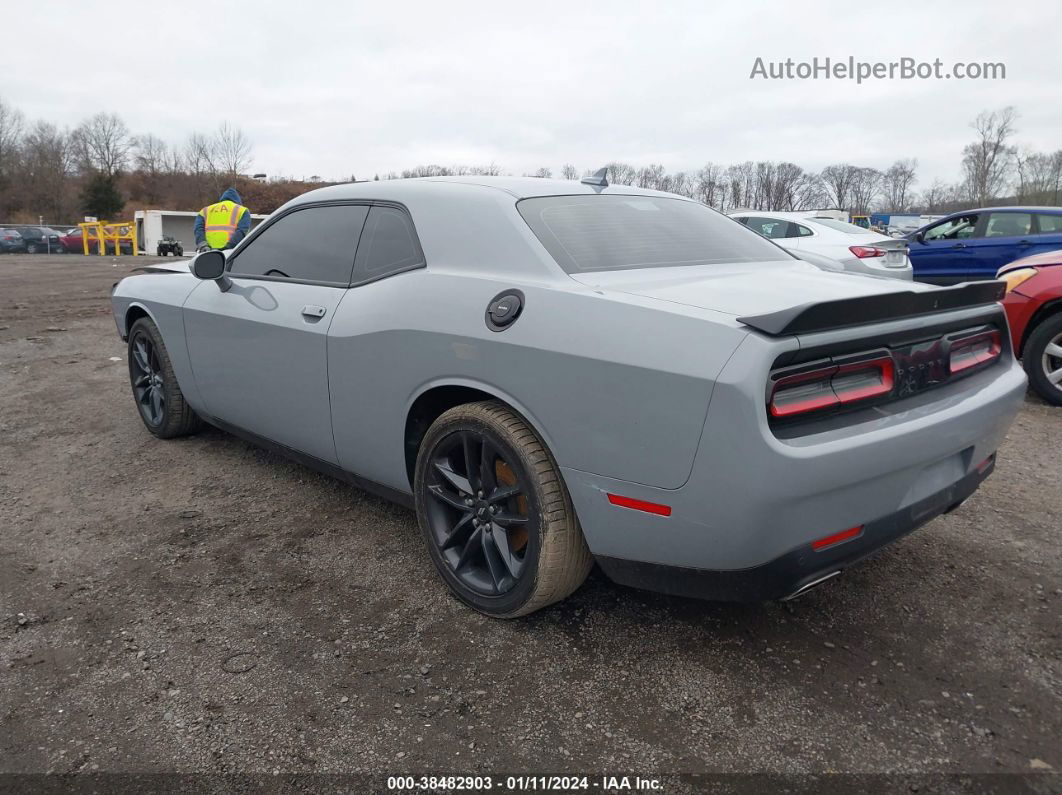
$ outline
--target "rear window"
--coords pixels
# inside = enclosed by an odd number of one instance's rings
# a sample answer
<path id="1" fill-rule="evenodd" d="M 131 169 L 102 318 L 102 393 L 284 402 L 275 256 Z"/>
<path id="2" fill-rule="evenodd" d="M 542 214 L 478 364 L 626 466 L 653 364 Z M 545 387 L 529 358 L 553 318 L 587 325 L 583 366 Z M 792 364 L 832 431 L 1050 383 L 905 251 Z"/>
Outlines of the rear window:
<path id="1" fill-rule="evenodd" d="M 563 269 L 568 273 L 778 260 L 792 258 L 786 252 L 735 221 L 695 202 L 657 197 L 581 195 L 528 198 L 518 202 L 517 208 L 536 236 Z"/>
<path id="2" fill-rule="evenodd" d="M 829 218 L 814 218 L 808 219 L 811 223 L 827 227 L 828 228 L 847 233 L 865 235 L 868 233 L 868 229 L 845 222 Z"/>

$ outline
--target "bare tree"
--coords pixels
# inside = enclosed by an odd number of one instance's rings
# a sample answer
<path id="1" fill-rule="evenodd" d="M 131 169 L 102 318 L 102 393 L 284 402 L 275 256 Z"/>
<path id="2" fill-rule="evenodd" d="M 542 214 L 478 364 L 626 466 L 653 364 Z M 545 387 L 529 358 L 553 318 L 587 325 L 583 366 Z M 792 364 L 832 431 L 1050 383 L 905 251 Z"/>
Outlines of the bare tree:
<path id="1" fill-rule="evenodd" d="M 75 155 L 82 170 L 99 172 L 108 177 L 113 177 L 126 167 L 133 141 L 128 129 L 120 117 L 113 113 L 100 112 L 85 121 L 73 132 L 71 140 Z"/>
<path id="2" fill-rule="evenodd" d="M 697 171 L 695 177 L 694 196 L 704 204 L 720 210 L 724 209 L 724 203 L 725 184 L 722 180 L 723 168 L 712 163 L 708 163 Z"/>
<path id="3" fill-rule="evenodd" d="M 241 129 L 232 125 L 228 122 L 223 122 L 214 136 L 213 149 L 216 159 L 216 170 L 232 180 L 250 167 L 253 161 L 251 154 L 251 146 L 250 142 Z"/>
<path id="4" fill-rule="evenodd" d="M 561 178 L 567 180 L 575 180 L 579 179 L 579 173 L 574 165 L 566 163 L 561 170 Z"/>
<path id="5" fill-rule="evenodd" d="M 829 202 L 828 192 L 819 175 L 805 171 L 797 181 L 793 189 L 793 210 L 800 210 L 823 209 Z"/>
<path id="6" fill-rule="evenodd" d="M 1015 164 L 1018 177 L 1017 198 L 1019 202 L 1057 204 L 1060 184 L 1062 180 L 1062 149 L 1053 153 L 1024 152 L 1015 156 Z"/>
<path id="7" fill-rule="evenodd" d="M 929 187 L 924 190 L 915 205 L 923 212 L 933 214 L 947 212 L 967 206 L 971 200 L 966 194 L 963 184 L 949 184 L 938 178 Z"/>
<path id="8" fill-rule="evenodd" d="M 23 159 L 20 180 L 27 188 L 26 203 L 28 208 L 55 221 L 64 217 L 67 210 L 67 181 L 69 169 L 69 142 L 67 134 L 59 130 L 54 124 L 38 120 L 27 132 L 23 142 Z"/>
<path id="9" fill-rule="evenodd" d="M 829 194 L 829 199 L 837 209 L 847 209 L 852 199 L 851 193 L 857 176 L 858 168 L 846 163 L 829 165 L 823 169 L 820 176 Z"/>
<path id="10" fill-rule="evenodd" d="M 191 177 L 193 202 L 200 205 L 204 202 L 211 199 L 209 192 L 216 193 L 217 187 L 213 178 L 216 173 L 214 152 L 212 139 L 201 133 L 193 132 L 188 138 L 184 146 L 182 156 L 184 167 Z M 210 191 L 208 191 L 208 179 Z"/>
<path id="11" fill-rule="evenodd" d="M 666 173 L 664 166 L 660 164 L 651 164 L 638 170 L 635 183 L 638 187 L 650 189 L 665 189 L 664 185 Z"/>
<path id="12" fill-rule="evenodd" d="M 534 176 L 540 178 L 552 178 L 552 172 L 549 167 L 541 167 L 535 171 Z"/>
<path id="13" fill-rule="evenodd" d="M 628 164 L 617 162 L 613 162 L 606 165 L 606 173 L 607 179 L 610 184 L 614 184 L 633 185 L 638 176 L 638 170 Z M 585 175 L 590 176 L 594 171 L 586 170 Z"/>
<path id="14" fill-rule="evenodd" d="M 882 173 L 876 169 L 869 167 L 858 167 L 855 171 L 851 189 L 851 212 L 858 214 L 867 214 L 879 193 L 882 179 Z"/>
<path id="15" fill-rule="evenodd" d="M 916 159 L 902 159 L 897 161 L 884 172 L 882 179 L 882 187 L 886 210 L 899 213 L 909 211 L 913 199 L 913 192 L 912 187 L 917 181 L 916 173 L 918 164 Z"/>
<path id="16" fill-rule="evenodd" d="M 1015 151 L 1009 141 L 1014 132 L 1017 115 L 1013 107 L 1009 106 L 997 111 L 982 111 L 970 126 L 976 131 L 976 140 L 964 148 L 962 162 L 967 191 L 983 207 L 1000 194 L 1007 182 L 1013 167 Z"/>
<path id="17" fill-rule="evenodd" d="M 0 210 L 6 215 L 13 201 L 10 195 L 10 188 L 13 174 L 17 170 L 20 145 L 24 124 L 24 118 L 22 112 L 10 106 L 0 98 Z"/>
<path id="18" fill-rule="evenodd" d="M 139 176 L 144 197 L 148 202 L 153 204 L 158 202 L 163 186 L 163 179 L 169 169 L 170 156 L 169 149 L 164 141 L 151 134 L 146 134 L 137 138 L 135 145 L 134 162 Z"/>

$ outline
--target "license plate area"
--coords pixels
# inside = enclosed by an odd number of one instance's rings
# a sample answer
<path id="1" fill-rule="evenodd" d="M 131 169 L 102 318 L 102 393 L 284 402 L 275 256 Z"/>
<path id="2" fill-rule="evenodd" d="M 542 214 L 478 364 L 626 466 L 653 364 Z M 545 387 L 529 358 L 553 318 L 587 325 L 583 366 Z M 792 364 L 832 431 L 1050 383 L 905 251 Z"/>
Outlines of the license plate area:
<path id="1" fill-rule="evenodd" d="M 886 252 L 885 264 L 890 267 L 902 267 L 906 265 L 906 259 L 905 252 L 898 250 L 891 250 Z"/>

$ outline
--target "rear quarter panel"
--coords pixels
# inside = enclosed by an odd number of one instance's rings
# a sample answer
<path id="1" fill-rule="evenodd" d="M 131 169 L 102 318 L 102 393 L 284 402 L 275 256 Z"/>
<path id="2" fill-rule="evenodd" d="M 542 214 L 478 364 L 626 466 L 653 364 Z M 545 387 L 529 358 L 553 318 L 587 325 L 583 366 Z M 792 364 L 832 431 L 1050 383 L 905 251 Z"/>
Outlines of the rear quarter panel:
<path id="1" fill-rule="evenodd" d="M 329 375 L 336 444 L 341 466 L 394 488 L 409 489 L 402 442 L 408 410 L 418 396 L 431 387 L 451 384 L 475 387 L 503 399 L 527 417 L 562 466 L 666 488 L 680 487 L 689 476 L 711 396 L 714 379 L 747 331 L 704 310 L 595 290 L 575 283 L 528 284 L 430 269 L 408 273 L 351 290 L 338 309 L 329 332 Z M 504 332 L 491 332 L 484 322 L 485 307 L 500 291 L 517 286 L 525 294 L 525 306 L 519 319 Z"/>

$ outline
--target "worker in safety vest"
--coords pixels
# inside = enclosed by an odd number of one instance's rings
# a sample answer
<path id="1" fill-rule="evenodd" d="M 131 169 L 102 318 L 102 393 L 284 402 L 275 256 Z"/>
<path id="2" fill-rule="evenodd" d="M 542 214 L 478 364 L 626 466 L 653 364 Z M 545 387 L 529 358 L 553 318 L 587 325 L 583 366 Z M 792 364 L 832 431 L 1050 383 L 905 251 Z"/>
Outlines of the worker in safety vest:
<path id="1" fill-rule="evenodd" d="M 218 202 L 203 208 L 196 217 L 194 224 L 194 232 L 197 251 L 213 249 L 232 249 L 246 236 L 250 229 L 250 210 L 241 204 L 241 198 L 235 189 L 230 187 L 223 192 Z"/>

